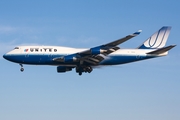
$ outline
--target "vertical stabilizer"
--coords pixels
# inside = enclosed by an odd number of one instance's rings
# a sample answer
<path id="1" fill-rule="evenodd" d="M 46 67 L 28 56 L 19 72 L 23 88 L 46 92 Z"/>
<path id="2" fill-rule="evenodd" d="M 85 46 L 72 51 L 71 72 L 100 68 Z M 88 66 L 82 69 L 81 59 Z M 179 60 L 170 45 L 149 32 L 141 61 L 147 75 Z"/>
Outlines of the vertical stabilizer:
<path id="1" fill-rule="evenodd" d="M 165 26 L 163 27 L 158 31 L 155 33 L 148 39 L 139 47 L 137 48 L 140 49 L 158 49 L 164 47 L 166 44 L 166 42 L 168 38 L 171 28 L 170 26 Z"/>

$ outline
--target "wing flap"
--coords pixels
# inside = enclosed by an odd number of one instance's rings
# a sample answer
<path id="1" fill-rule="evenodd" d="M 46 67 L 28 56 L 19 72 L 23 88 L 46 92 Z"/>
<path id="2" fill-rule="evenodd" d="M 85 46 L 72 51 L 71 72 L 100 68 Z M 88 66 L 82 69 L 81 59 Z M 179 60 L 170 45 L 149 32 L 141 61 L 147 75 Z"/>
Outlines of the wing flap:
<path id="1" fill-rule="evenodd" d="M 80 60 L 82 60 L 87 62 L 88 63 L 95 65 L 99 64 L 103 59 L 104 61 L 104 57 L 106 56 L 104 56 L 102 54 L 98 55 L 89 57 L 85 57 Z"/>

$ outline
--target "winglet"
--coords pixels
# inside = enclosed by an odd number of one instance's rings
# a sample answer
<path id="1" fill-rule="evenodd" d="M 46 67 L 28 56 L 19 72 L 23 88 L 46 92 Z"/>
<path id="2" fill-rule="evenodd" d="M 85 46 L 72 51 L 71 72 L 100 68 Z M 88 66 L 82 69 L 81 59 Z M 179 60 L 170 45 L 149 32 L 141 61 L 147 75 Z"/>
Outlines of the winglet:
<path id="1" fill-rule="evenodd" d="M 142 31 L 143 30 L 139 30 L 136 32 L 132 34 L 135 36 L 139 35 Z"/>

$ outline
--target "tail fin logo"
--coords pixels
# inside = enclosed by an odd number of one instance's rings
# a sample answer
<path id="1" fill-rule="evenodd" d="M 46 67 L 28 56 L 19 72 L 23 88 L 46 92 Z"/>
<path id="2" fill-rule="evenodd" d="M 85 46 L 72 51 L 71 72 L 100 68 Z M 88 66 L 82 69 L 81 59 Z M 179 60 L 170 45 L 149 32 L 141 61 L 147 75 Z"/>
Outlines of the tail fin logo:
<path id="1" fill-rule="evenodd" d="M 149 39 L 145 41 L 143 45 L 138 48 L 140 49 L 156 49 L 164 47 L 165 45 L 170 32 L 171 27 L 162 27 L 161 29 L 152 35 Z"/>

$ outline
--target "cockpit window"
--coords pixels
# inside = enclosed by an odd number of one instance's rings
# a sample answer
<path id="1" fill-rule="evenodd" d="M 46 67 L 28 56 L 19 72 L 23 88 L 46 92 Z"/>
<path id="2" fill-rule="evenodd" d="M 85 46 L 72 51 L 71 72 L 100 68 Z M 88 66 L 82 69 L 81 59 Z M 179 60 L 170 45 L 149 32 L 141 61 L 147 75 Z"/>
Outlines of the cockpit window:
<path id="1" fill-rule="evenodd" d="M 19 47 L 15 47 L 14 49 L 19 49 Z"/>

